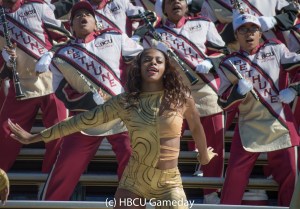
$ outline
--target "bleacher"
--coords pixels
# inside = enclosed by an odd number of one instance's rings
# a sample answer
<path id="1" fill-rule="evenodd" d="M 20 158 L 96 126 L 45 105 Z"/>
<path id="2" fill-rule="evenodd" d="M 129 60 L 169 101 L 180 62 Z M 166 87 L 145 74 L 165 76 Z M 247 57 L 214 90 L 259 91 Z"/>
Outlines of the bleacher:
<path id="1" fill-rule="evenodd" d="M 27 145 L 22 148 L 15 164 L 8 174 L 11 182 L 11 191 L 9 200 L 6 206 L 0 208 L 58 208 L 62 209 L 67 208 L 103 208 L 112 207 L 107 205 L 107 200 L 112 199 L 118 183 L 116 174 L 117 162 L 114 154 L 110 148 L 110 145 L 106 142 L 101 145 L 95 156 L 85 172 L 81 177 L 71 201 L 65 202 L 46 202 L 37 200 L 37 195 L 40 185 L 46 181 L 47 175 L 40 172 L 44 153 L 45 151 L 42 143 Z M 285 207 L 277 207 L 276 203 L 278 184 L 271 179 L 266 179 L 262 173 L 262 166 L 267 163 L 266 155 L 261 154 L 257 161 L 249 182 L 247 189 L 261 189 L 266 190 L 269 197 L 268 206 L 246 206 L 204 205 L 202 199 L 203 195 L 202 188 L 221 188 L 225 178 L 201 177 L 197 177 L 192 175 L 194 171 L 196 162 L 196 153 L 192 151 L 187 151 L 187 142 L 192 139 L 189 131 L 186 131 L 181 140 L 181 150 L 179 158 L 179 168 L 182 174 L 183 185 L 186 193 L 189 200 L 195 201 L 193 208 L 201 209 L 220 208 L 234 208 L 238 209 L 247 208 L 276 208 L 280 209 Z M 229 157 L 229 149 L 233 131 L 230 130 L 226 132 L 225 145 L 225 164 L 227 164 Z M 40 131 L 43 127 L 38 122 L 32 130 L 32 132 Z M 149 204 L 146 208 L 153 208 Z"/>

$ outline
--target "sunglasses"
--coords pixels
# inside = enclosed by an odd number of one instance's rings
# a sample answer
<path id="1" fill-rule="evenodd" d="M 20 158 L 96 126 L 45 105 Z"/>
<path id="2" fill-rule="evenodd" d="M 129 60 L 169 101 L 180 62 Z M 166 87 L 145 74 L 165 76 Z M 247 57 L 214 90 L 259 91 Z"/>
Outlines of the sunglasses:
<path id="1" fill-rule="evenodd" d="M 248 33 L 254 33 L 261 30 L 260 29 L 260 28 L 256 26 L 253 26 L 249 28 L 243 27 L 238 28 L 238 30 L 237 30 L 240 34 L 244 35 Z"/>

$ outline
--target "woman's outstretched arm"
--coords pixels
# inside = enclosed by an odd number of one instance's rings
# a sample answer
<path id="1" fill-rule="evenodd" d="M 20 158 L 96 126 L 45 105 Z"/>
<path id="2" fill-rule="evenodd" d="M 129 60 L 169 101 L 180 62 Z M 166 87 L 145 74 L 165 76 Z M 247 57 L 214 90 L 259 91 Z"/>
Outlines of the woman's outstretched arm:
<path id="1" fill-rule="evenodd" d="M 15 124 L 9 120 L 9 126 L 12 132 L 11 136 L 15 139 L 24 144 L 28 144 L 41 141 L 48 142 L 71 134 L 80 131 L 90 128 L 95 127 L 113 120 L 119 118 L 119 115 L 123 108 L 119 105 L 117 96 L 116 96 L 104 103 L 105 104 L 100 105 L 89 111 L 87 111 L 66 119 L 54 125 L 53 126 L 42 131 L 38 134 L 30 134 L 17 124 Z"/>
<path id="2" fill-rule="evenodd" d="M 200 164 L 204 165 L 209 163 L 212 158 L 218 155 L 217 154 L 217 153 L 212 152 L 214 151 L 212 147 L 207 147 L 206 138 L 204 130 L 200 120 L 200 115 L 197 109 L 196 108 L 194 100 L 191 96 L 187 100 L 186 107 L 184 111 L 184 116 L 188 122 L 189 128 L 192 132 L 192 136 L 196 144 L 198 151 L 199 152 L 197 157 Z"/>

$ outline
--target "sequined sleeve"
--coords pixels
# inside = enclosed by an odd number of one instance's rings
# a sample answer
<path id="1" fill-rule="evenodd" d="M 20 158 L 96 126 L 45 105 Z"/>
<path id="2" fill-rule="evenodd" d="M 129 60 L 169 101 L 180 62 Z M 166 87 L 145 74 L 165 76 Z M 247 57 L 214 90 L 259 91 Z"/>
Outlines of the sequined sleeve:
<path id="1" fill-rule="evenodd" d="M 89 128 L 95 127 L 104 123 L 111 121 L 115 119 L 120 118 L 120 114 L 121 114 L 123 109 L 121 106 L 119 101 L 120 95 L 112 98 L 102 105 L 100 105 L 89 111 L 84 112 L 72 117 L 66 119 L 58 123 L 53 126 L 42 131 L 41 134 L 44 142 L 48 142 L 61 137 Z"/>

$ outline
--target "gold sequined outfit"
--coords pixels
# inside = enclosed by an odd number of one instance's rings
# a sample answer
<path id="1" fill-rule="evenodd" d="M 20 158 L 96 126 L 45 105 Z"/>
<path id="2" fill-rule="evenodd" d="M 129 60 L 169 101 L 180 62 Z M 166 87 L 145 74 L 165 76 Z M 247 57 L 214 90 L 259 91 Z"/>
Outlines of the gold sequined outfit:
<path id="1" fill-rule="evenodd" d="M 153 92 L 141 93 L 139 98 L 139 103 L 134 107 L 125 110 L 122 101 L 124 94 L 119 95 L 114 97 L 102 105 L 97 107 L 90 111 L 80 114 L 68 119 L 63 122 L 43 131 L 41 134 L 45 142 L 49 141 L 62 136 L 66 135 L 119 118 L 125 123 L 130 135 L 133 152 L 128 165 L 125 170 L 119 185 L 119 187 L 130 191 L 142 197 L 149 198 L 155 198 L 163 200 L 177 200 L 186 201 L 186 197 L 183 190 L 181 177 L 177 167 L 170 169 L 163 170 L 157 169 L 157 164 L 159 160 L 170 160 L 178 158 L 179 149 L 160 145 L 161 138 L 175 138 L 180 136 L 183 117 L 180 111 L 166 111 L 160 115 L 160 109 L 162 105 L 163 91 Z M 172 153 L 160 153 L 162 149 L 170 151 Z M 168 208 L 188 208 L 182 205 Z"/>

